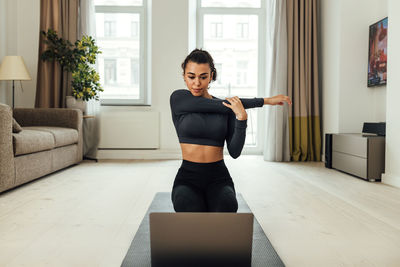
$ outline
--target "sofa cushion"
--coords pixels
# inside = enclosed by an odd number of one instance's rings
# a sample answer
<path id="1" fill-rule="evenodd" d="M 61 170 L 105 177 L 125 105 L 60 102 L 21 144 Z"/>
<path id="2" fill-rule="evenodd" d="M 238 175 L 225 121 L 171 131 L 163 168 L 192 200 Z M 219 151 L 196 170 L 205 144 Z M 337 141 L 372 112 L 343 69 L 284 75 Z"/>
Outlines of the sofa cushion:
<path id="1" fill-rule="evenodd" d="M 34 130 L 26 129 L 24 126 L 24 130 L 19 133 L 13 133 L 13 138 L 14 154 L 15 156 L 20 155 L 41 151 L 53 149 L 55 144 L 54 138 L 52 134 L 48 132 Z"/>
<path id="2" fill-rule="evenodd" d="M 50 133 L 53 135 L 55 143 L 54 142 L 54 147 L 60 147 L 77 143 L 79 138 L 78 132 L 76 129 L 60 127 L 40 126 L 31 126 L 29 127 L 23 127 L 24 131 L 26 129 L 40 131 Z"/>
<path id="3" fill-rule="evenodd" d="M 15 119 L 13 118 L 12 128 L 12 132 L 14 133 L 18 133 L 22 131 L 22 128 L 21 127 Z"/>

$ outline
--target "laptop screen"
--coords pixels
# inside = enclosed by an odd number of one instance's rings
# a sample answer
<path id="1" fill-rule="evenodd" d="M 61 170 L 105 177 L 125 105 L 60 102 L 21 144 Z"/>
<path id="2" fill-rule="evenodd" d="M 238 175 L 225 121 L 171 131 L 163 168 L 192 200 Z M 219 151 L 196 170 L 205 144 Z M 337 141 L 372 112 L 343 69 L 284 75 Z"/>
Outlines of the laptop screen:
<path id="1" fill-rule="evenodd" d="M 150 226 L 151 258 L 153 267 L 164 266 L 251 266 L 251 260 L 253 229 L 253 214 L 249 213 L 150 213 Z"/>

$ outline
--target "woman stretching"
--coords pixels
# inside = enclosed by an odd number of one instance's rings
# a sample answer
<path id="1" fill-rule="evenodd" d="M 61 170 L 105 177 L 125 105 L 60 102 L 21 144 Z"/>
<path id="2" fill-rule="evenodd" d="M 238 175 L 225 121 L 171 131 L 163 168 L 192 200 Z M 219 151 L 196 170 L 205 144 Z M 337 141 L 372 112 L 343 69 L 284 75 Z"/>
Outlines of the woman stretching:
<path id="1" fill-rule="evenodd" d="M 236 212 L 238 207 L 234 184 L 223 159 L 223 149 L 225 139 L 230 156 L 234 158 L 239 157 L 245 142 L 247 122 L 247 114 L 245 109 L 250 108 L 261 107 L 266 104 L 273 105 L 282 105 L 286 102 L 291 105 L 291 101 L 288 96 L 280 95 L 268 98 L 254 98 L 246 99 L 235 97 L 228 98 L 224 101 L 209 94 L 209 83 L 217 79 L 217 74 L 212 57 L 207 51 L 195 49 L 187 56 L 182 65 L 184 80 L 189 90 L 184 89 L 176 90 L 171 94 L 170 102 L 172 117 L 181 147 L 183 160 L 175 179 L 172 191 L 172 202 L 176 212 Z"/>

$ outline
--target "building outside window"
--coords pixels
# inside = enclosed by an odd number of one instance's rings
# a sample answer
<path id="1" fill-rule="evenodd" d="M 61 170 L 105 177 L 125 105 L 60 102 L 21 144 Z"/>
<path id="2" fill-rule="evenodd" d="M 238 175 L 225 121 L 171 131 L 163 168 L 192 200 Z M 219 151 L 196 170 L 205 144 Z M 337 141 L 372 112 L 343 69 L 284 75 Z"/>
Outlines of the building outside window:
<path id="1" fill-rule="evenodd" d="M 132 59 L 131 62 L 131 84 L 134 85 L 138 85 L 139 83 L 139 60 L 137 59 Z"/>
<path id="2" fill-rule="evenodd" d="M 98 57 L 97 66 L 104 91 L 100 95 L 100 100 L 102 105 L 139 105 L 147 103 L 147 83 L 148 73 L 145 72 L 147 64 L 146 60 L 149 49 L 146 50 L 147 44 L 145 37 L 145 33 L 147 30 L 147 0 L 94 0 L 96 16 L 96 42 L 102 52 Z"/>
<path id="3" fill-rule="evenodd" d="M 214 67 L 216 68 L 217 72 L 217 80 L 215 82 L 219 85 L 223 84 L 222 83 L 222 76 L 223 78 L 222 74 L 223 72 L 222 67 L 222 63 L 214 63 Z"/>
<path id="4" fill-rule="evenodd" d="M 116 81 L 116 75 L 117 71 L 116 64 L 116 59 L 104 59 L 104 84 L 106 85 L 110 85 L 115 83 Z"/>
<path id="5" fill-rule="evenodd" d="M 215 61 L 217 70 L 223 65 L 224 70 L 218 73 L 218 81 L 211 84 L 210 90 L 211 94 L 221 98 L 232 96 L 237 96 L 245 98 L 250 98 L 264 95 L 264 74 L 266 73 L 264 55 L 266 49 L 265 44 L 266 33 L 265 32 L 265 0 L 233 0 L 229 1 L 209 0 L 197 0 L 197 19 L 196 23 L 198 26 L 196 47 L 203 48 L 211 53 Z M 248 125 L 245 146 L 243 151 L 251 153 L 261 153 L 262 149 L 262 141 L 261 137 L 262 130 L 258 125 L 261 118 L 259 114 L 259 109 L 247 109 L 248 117 Z"/>
<path id="6" fill-rule="evenodd" d="M 131 36 L 134 37 L 138 37 L 139 33 L 138 22 L 136 21 L 132 21 L 131 24 Z"/>
<path id="7" fill-rule="evenodd" d="M 210 22 L 211 30 L 211 37 L 214 38 L 222 38 L 223 34 L 223 32 L 222 23 L 216 22 L 212 22 L 211 24 Z"/>
<path id="8" fill-rule="evenodd" d="M 240 22 L 238 23 L 237 24 L 237 37 L 243 39 L 248 38 L 249 32 L 249 25 L 248 23 L 244 23 Z"/>
<path id="9" fill-rule="evenodd" d="M 247 85 L 247 72 L 249 68 L 248 66 L 248 62 L 246 61 L 238 61 L 236 65 L 236 70 L 237 76 L 236 85 L 240 86 L 241 85 Z"/>
<path id="10" fill-rule="evenodd" d="M 112 37 L 116 36 L 116 21 L 108 19 L 104 21 L 104 36 L 107 37 Z"/>

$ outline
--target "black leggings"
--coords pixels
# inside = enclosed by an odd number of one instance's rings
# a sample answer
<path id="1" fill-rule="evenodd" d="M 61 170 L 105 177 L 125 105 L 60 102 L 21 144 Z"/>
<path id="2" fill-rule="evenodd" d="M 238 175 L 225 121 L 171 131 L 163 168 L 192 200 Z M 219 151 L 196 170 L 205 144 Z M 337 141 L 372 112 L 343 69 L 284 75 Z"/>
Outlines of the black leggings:
<path id="1" fill-rule="evenodd" d="M 176 212 L 237 212 L 238 206 L 233 181 L 223 160 L 210 163 L 199 163 L 183 160 L 175 179 L 172 192 L 172 200 L 174 208 Z"/>

